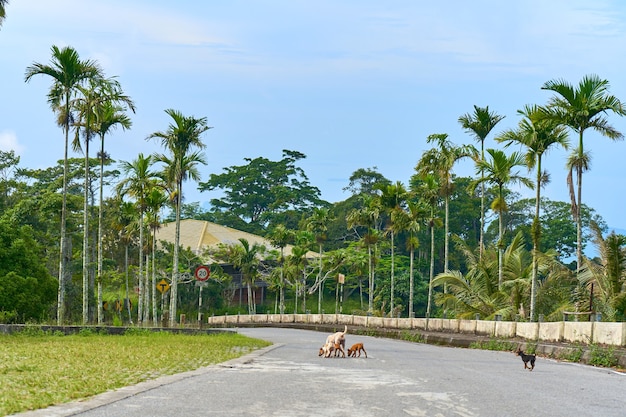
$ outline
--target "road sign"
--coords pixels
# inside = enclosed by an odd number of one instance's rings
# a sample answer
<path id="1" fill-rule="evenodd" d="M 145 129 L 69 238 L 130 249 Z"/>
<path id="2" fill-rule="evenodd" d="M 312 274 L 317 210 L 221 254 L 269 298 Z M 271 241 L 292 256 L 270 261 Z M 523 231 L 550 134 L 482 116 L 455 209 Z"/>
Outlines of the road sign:
<path id="1" fill-rule="evenodd" d="M 203 282 L 208 280 L 210 275 L 210 270 L 208 266 L 204 265 L 201 265 L 196 268 L 195 273 L 195 278 L 199 281 Z"/>
<path id="2" fill-rule="evenodd" d="M 161 280 L 161 281 L 156 284 L 158 290 L 163 294 L 165 294 L 170 288 L 170 284 L 164 279 Z"/>

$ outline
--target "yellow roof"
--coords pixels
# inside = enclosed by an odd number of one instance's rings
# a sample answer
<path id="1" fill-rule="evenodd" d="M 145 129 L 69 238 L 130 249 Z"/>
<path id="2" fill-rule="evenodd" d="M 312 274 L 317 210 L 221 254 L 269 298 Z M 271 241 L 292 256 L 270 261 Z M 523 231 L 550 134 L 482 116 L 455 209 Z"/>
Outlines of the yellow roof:
<path id="1" fill-rule="evenodd" d="M 180 245 L 184 248 L 189 248 L 196 254 L 200 255 L 207 248 L 220 244 L 240 244 L 239 239 L 246 239 L 251 245 L 258 244 L 265 246 L 268 250 L 279 249 L 272 245 L 270 241 L 260 236 L 228 227 L 219 225 L 211 222 L 191 219 L 187 219 L 180 222 Z M 160 229 L 157 230 L 156 237 L 157 242 L 163 240 L 172 243 L 175 241 L 175 222 L 163 224 Z M 292 245 L 285 246 L 285 255 L 289 255 L 292 249 Z M 307 257 L 317 257 L 317 253 L 311 251 L 307 253 Z"/>

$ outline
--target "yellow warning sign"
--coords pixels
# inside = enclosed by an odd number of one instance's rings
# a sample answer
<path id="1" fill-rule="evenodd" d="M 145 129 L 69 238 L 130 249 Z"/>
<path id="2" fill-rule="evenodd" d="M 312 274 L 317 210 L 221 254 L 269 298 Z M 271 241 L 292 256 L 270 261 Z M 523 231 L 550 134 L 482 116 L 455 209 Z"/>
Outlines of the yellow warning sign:
<path id="1" fill-rule="evenodd" d="M 157 289 L 163 294 L 165 294 L 170 288 L 170 284 L 164 279 L 161 280 L 161 281 L 156 284 Z"/>

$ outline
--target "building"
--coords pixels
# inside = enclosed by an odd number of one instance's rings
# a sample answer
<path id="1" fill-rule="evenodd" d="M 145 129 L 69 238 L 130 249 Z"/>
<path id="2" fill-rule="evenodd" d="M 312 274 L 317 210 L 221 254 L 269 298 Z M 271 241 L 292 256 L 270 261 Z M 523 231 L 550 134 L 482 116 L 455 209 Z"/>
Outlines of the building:
<path id="1" fill-rule="evenodd" d="M 194 253 L 202 257 L 205 250 L 223 244 L 227 245 L 240 244 L 240 239 L 246 239 L 251 245 L 258 244 L 265 246 L 269 250 L 280 250 L 274 247 L 269 240 L 257 235 L 206 221 L 190 219 L 180 221 L 180 247 L 188 248 Z M 233 301 L 247 303 L 247 292 L 240 273 L 230 265 L 221 264 L 222 268 L 233 277 L 232 284 L 232 289 L 235 293 Z M 157 242 L 164 241 L 174 244 L 176 228 L 175 222 L 163 224 L 156 234 Z M 259 302 L 264 301 L 267 285 L 266 281 L 258 280 L 255 284 L 255 299 Z M 285 257 L 292 253 L 293 246 L 288 244 L 284 249 Z M 204 256 L 202 261 L 206 264 L 212 264 L 216 262 L 209 257 Z M 309 251 L 306 258 L 315 258 L 319 256 L 317 252 Z"/>

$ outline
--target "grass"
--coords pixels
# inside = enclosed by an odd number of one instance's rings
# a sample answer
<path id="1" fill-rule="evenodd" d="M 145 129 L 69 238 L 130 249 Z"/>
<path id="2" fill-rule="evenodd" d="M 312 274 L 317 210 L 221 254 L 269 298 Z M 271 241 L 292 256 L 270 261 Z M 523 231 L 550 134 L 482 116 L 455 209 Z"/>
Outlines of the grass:
<path id="1" fill-rule="evenodd" d="M 184 335 L 162 332 L 154 333 L 140 330 L 119 336 L 103 335 L 89 332 L 68 336 L 32 331 L 14 335 L 0 335 L 0 416 L 36 409 L 80 399 L 161 376 L 187 371 L 229 360 L 271 344 L 237 334 L 224 333 L 209 335 Z"/>

